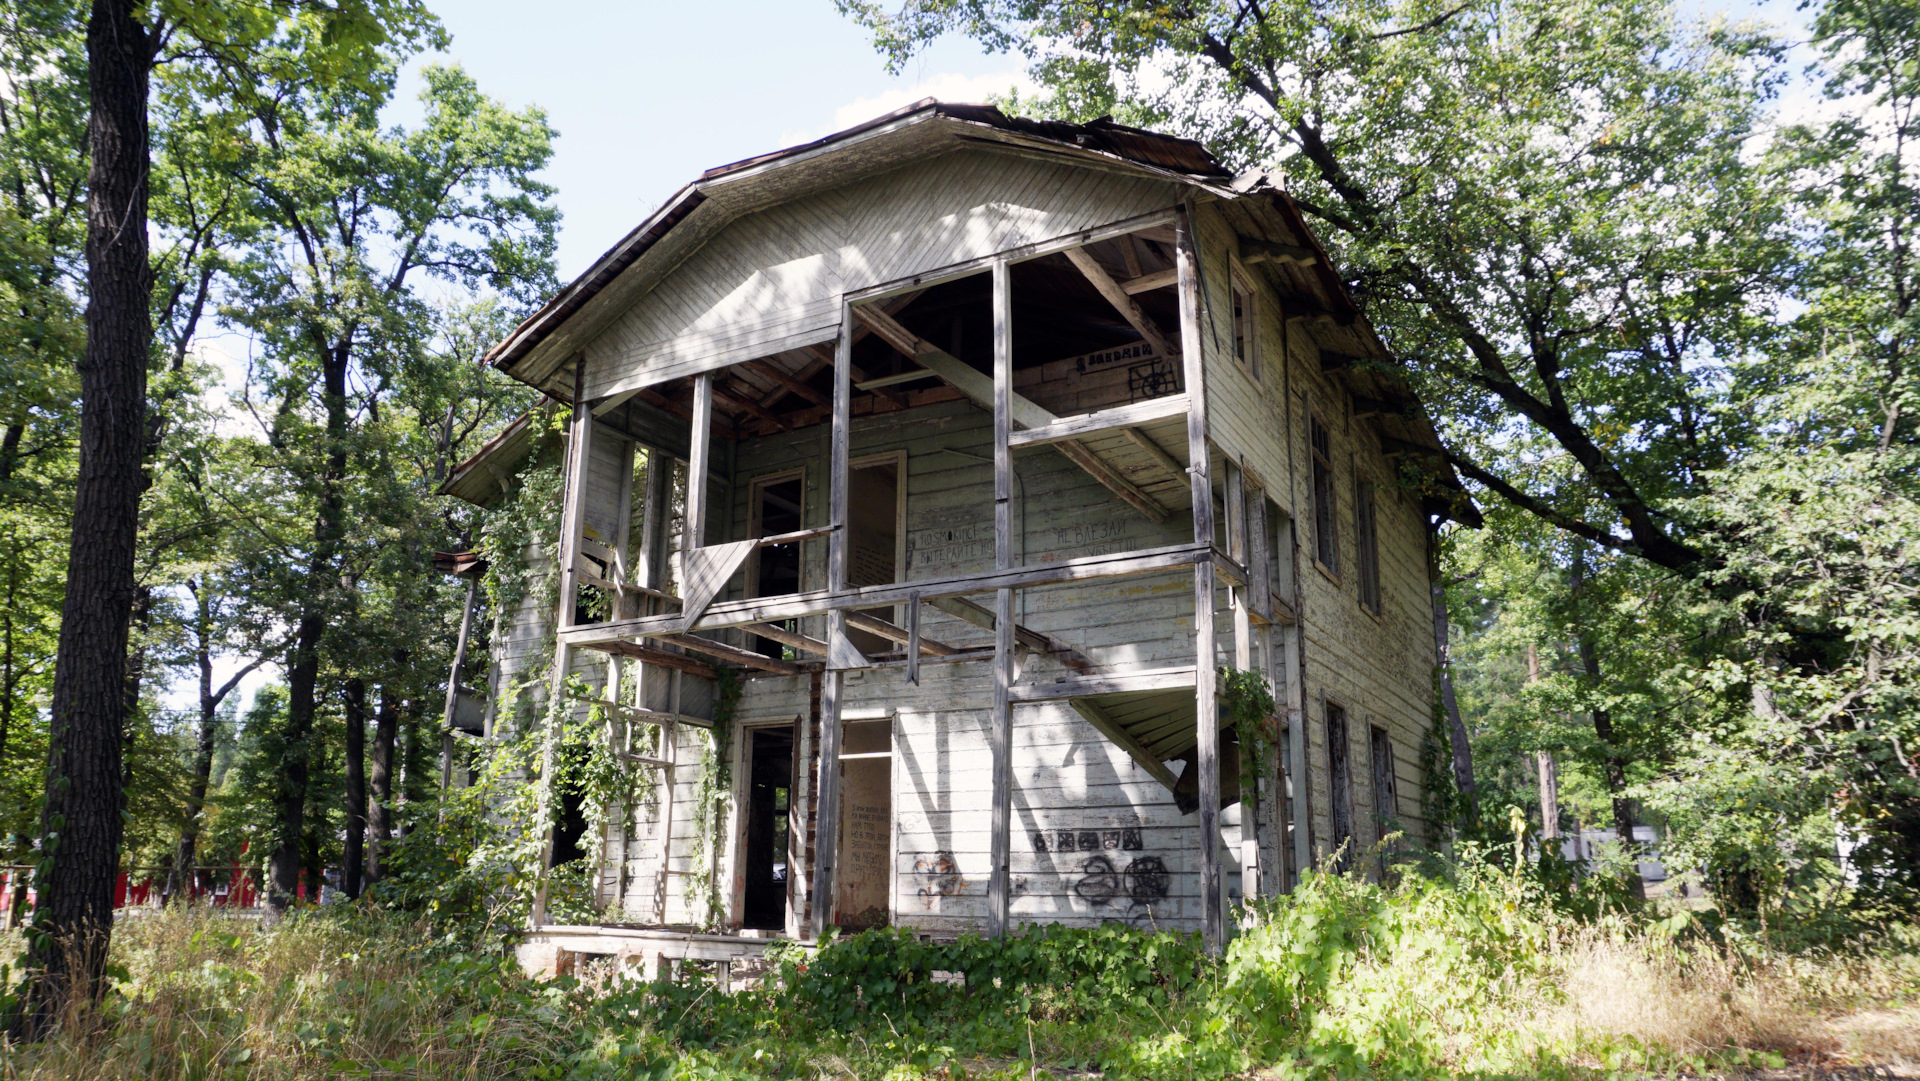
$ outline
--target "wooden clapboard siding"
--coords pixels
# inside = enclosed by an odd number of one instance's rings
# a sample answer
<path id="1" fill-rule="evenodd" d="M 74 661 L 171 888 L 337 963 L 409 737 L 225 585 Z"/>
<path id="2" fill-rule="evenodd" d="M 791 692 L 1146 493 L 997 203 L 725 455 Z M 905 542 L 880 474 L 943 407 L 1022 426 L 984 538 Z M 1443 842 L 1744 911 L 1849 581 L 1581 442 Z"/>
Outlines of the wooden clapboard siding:
<path id="1" fill-rule="evenodd" d="M 1331 429 L 1343 578 L 1324 576 L 1308 557 L 1300 571 L 1310 829 L 1323 850 L 1330 834 L 1324 701 L 1329 695 L 1347 708 L 1353 818 L 1363 847 L 1374 840 L 1369 726 L 1386 728 L 1394 744 L 1400 820 L 1421 831 L 1419 750 L 1430 725 L 1431 638 L 1421 508 L 1388 482 L 1395 473 L 1368 424 L 1356 421 L 1340 383 L 1321 372 L 1310 328 L 1294 326 L 1259 272 L 1254 329 L 1265 377 L 1255 382 L 1230 357 L 1230 287 L 1236 234 L 1211 205 L 1195 210 L 1202 290 L 1202 359 L 1216 479 L 1242 461 L 1297 523 L 1309 522 L 1307 416 L 1313 410 Z M 1002 154 L 955 152 L 799 199 L 756 207 L 704 239 L 587 347 L 596 393 L 774 352 L 769 344 L 832 331 L 842 293 L 1171 205 L 1174 193 L 1163 184 Z M 1117 920 L 1196 930 L 1202 917 L 1199 814 L 1181 815 L 1167 789 L 1064 702 L 1029 702 L 1013 708 L 1011 910 L 1015 922 L 1096 923 Z M 895 923 L 937 933 L 985 928 L 992 838 L 991 665 L 971 660 L 923 665 L 915 687 L 896 663 L 845 674 L 843 703 L 849 717 L 893 715 L 891 885 Z M 905 576 L 908 581 L 987 571 L 994 567 L 991 413 L 967 401 L 934 399 L 913 409 L 854 418 L 850 457 L 905 452 Z M 1188 479 L 1117 430 L 1087 436 L 1084 444 L 1171 512 L 1152 523 L 1050 447 L 1016 450 L 1010 540 L 1015 562 L 1030 564 L 1183 543 L 1193 535 Z M 1193 574 L 1185 568 L 1128 579 L 1068 582 L 1019 592 L 1017 622 L 1070 644 L 1100 673 L 1195 664 Z M 678 781 L 608 832 L 602 890 L 610 900 L 626 871 L 625 917 L 651 922 L 663 841 L 669 870 L 690 871 L 695 847 L 736 915 L 740 824 L 736 806 L 717 835 L 693 813 L 706 733 L 680 731 Z M 746 539 L 753 479 L 802 470 L 805 526 L 827 525 L 828 426 L 816 425 L 715 446 L 707 544 Z M 810 824 L 818 786 L 817 694 L 812 676 L 747 680 L 738 710 L 744 724 L 803 718 L 795 805 Z M 1082 371 L 1069 357 L 1019 370 L 1015 390 L 1061 418 L 1126 403 L 1130 358 Z M 1376 480 L 1381 613 L 1363 611 L 1355 587 L 1354 477 L 1364 473 Z M 543 653 L 553 614 L 525 606 L 503 619 L 497 670 L 509 677 Z M 598 439 L 588 473 L 588 528 L 613 529 L 620 445 Z M 920 620 L 925 636 L 968 649 L 992 645 L 990 632 L 927 606 Z M 668 923 L 704 919 L 693 875 L 667 876 Z M 1163 865 L 1166 891 L 1148 910 L 1129 895 L 1134 860 Z M 1184 417 L 1143 424 L 1149 438 L 1183 467 L 1186 457 Z M 802 589 L 825 587 L 826 538 L 802 542 Z M 1015 678 L 1029 684 L 1075 673 L 1054 655 L 1025 656 Z M 1232 662 L 1233 620 L 1223 585 L 1215 603 L 1216 664 Z M 683 677 L 683 712 L 710 716 L 713 685 Z M 803 913 L 814 860 L 809 824 L 792 871 Z M 668 672 L 650 667 L 640 693 L 648 708 L 668 708 Z M 1128 721 L 1175 715 L 1178 703 L 1117 702 Z M 574 670 L 597 686 L 606 660 L 583 650 Z M 1283 832 L 1267 828 L 1262 859 L 1282 861 Z M 737 731 L 733 740 L 736 805 L 747 773 Z M 661 801 L 672 802 L 672 837 L 662 837 Z M 746 575 L 733 574 L 721 596 L 743 595 Z M 821 638 L 825 619 L 809 616 L 801 630 Z M 744 645 L 750 635 L 733 629 L 720 637 Z"/>
<path id="2" fill-rule="evenodd" d="M 1262 381 L 1255 383 L 1230 354 L 1231 272 L 1238 240 L 1217 210 L 1203 206 L 1197 216 L 1202 256 L 1205 356 L 1210 432 L 1223 451 L 1255 468 L 1279 505 L 1293 515 L 1305 547 L 1300 575 L 1304 609 L 1306 712 L 1314 838 L 1323 844 L 1331 831 L 1323 700 L 1330 695 L 1347 708 L 1353 816 L 1366 841 L 1376 805 L 1368 766 L 1368 725 L 1386 728 L 1395 746 L 1400 819 L 1413 831 L 1423 831 L 1418 754 L 1431 724 L 1430 683 L 1434 657 L 1425 558 L 1425 524 L 1418 502 L 1392 487 L 1397 472 L 1368 425 L 1354 420 L 1348 394 L 1319 368 L 1319 354 L 1308 328 L 1284 326 L 1285 307 L 1256 272 L 1245 276 L 1256 287 L 1256 346 L 1263 360 Z M 1338 582 L 1317 570 L 1311 557 L 1309 409 L 1329 426 L 1333 442 L 1334 488 L 1342 573 Z M 1354 511 L 1356 473 L 1375 481 L 1382 612 L 1377 617 L 1361 608 L 1356 585 Z"/>
<path id="3" fill-rule="evenodd" d="M 1171 205 L 1176 196 L 1171 184 L 1000 153 L 984 146 L 917 161 L 897 170 L 750 213 L 729 223 L 681 261 L 586 346 L 589 397 L 598 397 L 831 338 L 838 324 L 842 294 L 975 259 L 1001 250 L 1059 237 Z"/>

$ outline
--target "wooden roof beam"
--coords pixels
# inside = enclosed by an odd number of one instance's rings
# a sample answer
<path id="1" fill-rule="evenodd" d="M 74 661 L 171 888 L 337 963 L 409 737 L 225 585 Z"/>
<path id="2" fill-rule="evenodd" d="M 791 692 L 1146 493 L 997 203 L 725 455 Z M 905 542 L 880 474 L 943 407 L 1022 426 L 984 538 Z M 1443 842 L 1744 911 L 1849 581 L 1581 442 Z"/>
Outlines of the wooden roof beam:
<path id="1" fill-rule="evenodd" d="M 806 670 L 799 665 L 771 658 L 697 635 L 686 634 L 659 636 L 659 641 L 679 645 L 687 649 L 744 666 L 784 675 L 799 674 Z"/>
<path id="2" fill-rule="evenodd" d="M 748 632 L 780 643 L 795 649 L 823 656 L 828 655 L 829 648 L 826 642 L 787 629 L 771 623 L 746 624 L 742 629 Z"/>
<path id="3" fill-rule="evenodd" d="M 715 671 L 711 665 L 685 655 L 623 640 L 582 643 L 579 647 L 634 659 L 709 679 L 715 678 Z"/>
<path id="4" fill-rule="evenodd" d="M 690 405 L 670 399 L 651 389 L 643 389 L 636 392 L 634 396 L 669 413 L 691 422 L 694 418 L 694 413 Z M 739 438 L 739 432 L 730 424 L 715 417 L 712 421 L 712 429 L 714 433 L 731 440 Z"/>
<path id="5" fill-rule="evenodd" d="M 991 409 L 993 400 L 993 379 L 922 339 L 884 313 L 865 307 L 855 309 L 861 319 L 898 351 L 915 360 L 981 407 Z M 1067 440 L 1050 445 L 1152 521 L 1162 522 L 1170 515 L 1166 509 L 1076 440 Z M 1043 427 L 1057 422 L 1059 418 L 1017 393 L 1012 395 L 1013 421 L 1024 428 Z"/>
<path id="6" fill-rule="evenodd" d="M 1177 268 L 1171 268 L 1161 271 L 1140 275 L 1119 284 L 1122 290 L 1130 296 L 1175 284 L 1177 280 Z"/>
<path id="7" fill-rule="evenodd" d="M 1179 353 L 1162 331 L 1144 312 L 1120 283 L 1116 282 L 1085 248 L 1070 248 L 1063 253 L 1102 295 L 1161 357 L 1170 357 Z"/>
<path id="8" fill-rule="evenodd" d="M 1157 758 L 1093 699 L 1070 699 L 1067 704 L 1106 738 L 1128 754 L 1147 773 L 1171 792 L 1177 786 L 1177 777 L 1165 763 Z"/>
<path id="9" fill-rule="evenodd" d="M 1311 267 L 1319 263 L 1318 255 L 1310 248 L 1242 237 L 1240 243 L 1242 260 L 1249 264 L 1268 262 L 1278 265 L 1288 266 Z"/>
<path id="10" fill-rule="evenodd" d="M 815 389 L 767 360 L 753 360 L 746 362 L 745 366 L 774 381 L 777 386 L 759 401 L 762 407 L 770 407 L 787 393 L 792 393 L 816 405 L 831 406 L 831 397 Z"/>
<path id="11" fill-rule="evenodd" d="M 1356 394 L 1352 396 L 1353 415 L 1357 420 L 1377 416 L 1395 416 L 1408 415 L 1414 407 L 1413 403 L 1380 399 Z"/>
<path id="12" fill-rule="evenodd" d="M 846 616 L 849 627 L 867 632 L 900 644 L 907 644 L 911 637 L 908 631 L 888 621 L 860 612 L 851 612 Z M 922 655 L 941 657 L 958 655 L 962 650 L 922 636 L 919 644 Z"/>
<path id="13" fill-rule="evenodd" d="M 714 389 L 715 397 L 783 431 L 792 431 L 792 425 L 783 418 L 763 407 L 749 397 L 722 388 L 717 384 Z"/>

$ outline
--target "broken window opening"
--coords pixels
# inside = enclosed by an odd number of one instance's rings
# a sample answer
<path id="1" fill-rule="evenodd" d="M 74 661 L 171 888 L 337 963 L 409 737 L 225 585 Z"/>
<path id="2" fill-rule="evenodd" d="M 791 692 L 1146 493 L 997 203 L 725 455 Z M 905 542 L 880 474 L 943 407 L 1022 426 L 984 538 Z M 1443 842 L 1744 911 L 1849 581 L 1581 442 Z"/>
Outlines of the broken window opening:
<path id="1" fill-rule="evenodd" d="M 1376 527 L 1376 486 L 1362 479 L 1356 484 L 1355 517 L 1358 590 L 1360 605 L 1378 615 L 1381 608 Z"/>
<path id="2" fill-rule="evenodd" d="M 1244 372 L 1258 384 L 1262 378 L 1255 334 L 1255 293 L 1237 269 L 1232 276 L 1231 291 L 1231 313 L 1233 356 Z"/>
<path id="3" fill-rule="evenodd" d="M 803 475 L 797 471 L 756 479 L 750 487 L 749 535 L 756 538 L 799 531 L 804 527 L 803 498 Z M 749 574 L 749 597 L 785 596 L 800 592 L 801 574 L 801 542 L 796 541 L 783 544 L 762 546 L 755 550 Z M 771 658 L 789 660 L 802 659 L 792 647 L 762 636 L 754 636 L 753 650 Z M 796 633 L 799 629 L 799 619 L 788 619 L 775 625 Z"/>
<path id="4" fill-rule="evenodd" d="M 1352 812 L 1347 712 L 1341 705 L 1329 700 L 1324 703 L 1326 737 L 1329 766 L 1328 770 L 1331 825 L 1330 851 L 1339 853 L 1335 868 L 1343 870 L 1351 865 L 1355 840 Z"/>
<path id="5" fill-rule="evenodd" d="M 1339 576 L 1336 532 L 1334 474 L 1330 446 L 1330 434 L 1327 428 L 1316 416 L 1310 419 L 1310 437 L 1312 461 L 1312 493 L 1314 520 L 1315 559 L 1330 575 Z"/>
<path id="6" fill-rule="evenodd" d="M 847 584 L 854 587 L 892 584 L 901 580 L 905 537 L 905 456 L 903 452 L 860 459 L 848 465 Z M 880 635 L 849 628 L 848 639 L 865 654 L 879 653 L 894 649 L 894 643 Z M 899 625 L 894 606 L 864 610 L 862 614 Z"/>

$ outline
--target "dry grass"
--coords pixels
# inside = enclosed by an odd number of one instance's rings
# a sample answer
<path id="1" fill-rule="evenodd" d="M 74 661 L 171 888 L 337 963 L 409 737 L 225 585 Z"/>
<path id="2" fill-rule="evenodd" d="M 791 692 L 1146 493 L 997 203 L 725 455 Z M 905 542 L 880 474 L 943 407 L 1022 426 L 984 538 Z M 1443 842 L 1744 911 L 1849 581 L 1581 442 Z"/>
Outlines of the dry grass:
<path id="1" fill-rule="evenodd" d="M 618 1075 L 691 1052 L 666 1042 L 648 1021 L 598 1006 L 584 993 L 558 995 L 487 962 L 435 957 L 422 948 L 427 929 L 370 913 L 355 919 L 294 919 L 271 931 L 206 910 L 176 911 L 125 921 L 116 930 L 113 960 L 122 970 L 118 992 L 100 1009 L 75 1005 L 59 1035 L 35 1046 L 0 1046 L 0 1080 L 87 1081 L 136 1077 L 172 1081 L 303 1081 L 344 1076 L 466 1079 L 569 1076 L 573 1066 Z M 1920 957 L 1915 934 L 1844 953 L 1681 946 L 1654 934 L 1587 928 L 1550 946 L 1532 991 L 1455 1035 L 1470 1045 L 1491 1045 L 1505 1033 L 1567 1067 L 1669 1070 L 1690 1063 L 1739 1062 L 1727 1049 L 1780 1053 L 1802 1070 L 1874 1065 L 1912 1076 L 1920 1060 Z M 781 1072 L 770 1065 L 781 1059 L 820 1076 L 937 1077 L 940 1070 L 907 1064 L 907 1052 L 784 1030 L 734 1047 L 710 1047 L 744 1073 Z M 969 1073 L 1023 1072 L 1020 1062 L 961 1050 Z M 1644 1053 L 1621 1062 L 1607 1061 L 1606 1048 L 1633 1048 Z M 935 1042 L 963 1042 L 958 1032 L 929 1032 Z M 642 1038 L 652 1045 L 648 1055 L 630 1059 Z M 1036 1016 L 1042 1035 L 1056 1028 Z M 763 1070 L 755 1047 L 771 1055 Z"/>
<path id="2" fill-rule="evenodd" d="M 1562 947 L 1559 981 L 1566 1000 L 1540 1017 L 1541 1028 L 1575 1037 L 1578 1044 L 1619 1037 L 1688 1057 L 1734 1048 L 1780 1053 L 1789 1060 L 1912 1068 L 1920 1063 L 1920 955 L 1898 947 L 1839 953 L 1784 954 L 1760 949 L 1741 951 L 1705 946 L 1679 947 L 1660 938 L 1589 931 Z"/>
<path id="3" fill-rule="evenodd" d="M 0 1049 L 0 1077 L 37 1081 L 89 1081 L 135 1077 L 167 1081 L 200 1081 L 207 1078 L 289 1081 L 356 1075 L 477 1079 L 515 1076 L 571 1052 L 564 1026 L 535 1023 L 514 1011 L 487 1013 L 481 987 L 450 987 L 413 945 L 425 932 L 401 926 L 373 934 L 318 920 L 290 920 L 272 932 L 203 909 L 170 912 L 125 922 L 115 935 L 114 960 L 126 970 L 122 994 L 100 1009 L 72 1006 L 58 1035 L 33 1046 Z"/>

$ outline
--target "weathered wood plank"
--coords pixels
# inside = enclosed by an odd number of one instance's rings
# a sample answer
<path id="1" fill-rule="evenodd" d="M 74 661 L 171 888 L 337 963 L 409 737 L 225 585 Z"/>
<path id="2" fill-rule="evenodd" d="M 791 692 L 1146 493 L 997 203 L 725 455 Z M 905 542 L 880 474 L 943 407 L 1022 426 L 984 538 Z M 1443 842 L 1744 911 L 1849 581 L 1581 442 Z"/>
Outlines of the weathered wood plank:
<path id="1" fill-rule="evenodd" d="M 1186 543 L 1132 552 L 1076 558 L 1006 571 L 995 571 L 885 585 L 814 591 L 783 596 L 715 602 L 695 629 L 704 630 L 863 608 L 882 607 L 906 602 L 916 593 L 933 600 L 1008 588 L 1021 588 L 1147 574 L 1183 566 L 1211 556 L 1212 545 Z M 672 614 L 614 621 L 561 631 L 561 637 L 575 644 L 681 632 L 680 617 Z"/>
<path id="2" fill-rule="evenodd" d="M 1128 404 L 1077 416 L 1060 419 L 1046 425 L 1013 433 L 1008 442 L 1015 448 L 1051 444 L 1070 439 L 1079 439 L 1115 429 L 1120 429 L 1184 415 L 1189 405 L 1186 395 L 1173 395 Z"/>
<path id="3" fill-rule="evenodd" d="M 1195 675 L 1192 665 L 1138 671 L 1071 677 L 1045 683 L 1015 683 L 1010 689 L 1009 698 L 1017 702 L 1035 702 L 1122 693 L 1183 688 L 1194 685 Z"/>

